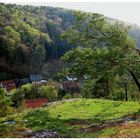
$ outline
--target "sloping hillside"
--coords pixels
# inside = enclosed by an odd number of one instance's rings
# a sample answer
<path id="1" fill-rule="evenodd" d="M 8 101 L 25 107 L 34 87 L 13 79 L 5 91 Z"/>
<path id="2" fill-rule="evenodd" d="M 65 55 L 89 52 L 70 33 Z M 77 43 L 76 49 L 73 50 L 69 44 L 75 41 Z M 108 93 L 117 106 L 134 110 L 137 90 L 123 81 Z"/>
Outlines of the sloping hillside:
<path id="1" fill-rule="evenodd" d="M 7 127 L 12 127 L 11 129 L 7 129 L 4 133 L 1 129 L 0 133 L 0 137 L 8 137 L 6 136 L 13 137 L 53 137 L 84 137 L 82 138 L 89 137 L 87 138 L 94 137 L 133 137 L 140 137 L 140 124 L 139 119 L 140 121 L 139 114 L 140 106 L 138 102 L 111 101 L 107 100 L 83 99 L 72 99 L 68 100 L 60 101 L 52 103 L 46 107 L 35 110 L 26 111 L 16 116 L 16 115 L 7 118 L 10 122 L 16 121 L 12 124 L 7 123 Z M 3 126 L 6 120 L 1 120 L 0 125 Z"/>
<path id="2" fill-rule="evenodd" d="M 43 7 L 25 6 L 5 4 L 0 3 L 0 59 L 4 64 L 5 65 L 0 65 L 0 69 L 3 70 L 7 69 L 9 73 L 14 72 L 19 69 L 22 69 L 22 74 L 26 75 L 31 72 L 36 73 L 34 72 L 39 72 L 42 67 L 42 65 L 50 59 L 54 59 L 58 58 L 67 51 L 73 47 L 66 42 L 60 39 L 60 34 L 69 27 L 73 24 L 74 20 L 73 12 L 72 11 L 59 8 Z"/>
<path id="3" fill-rule="evenodd" d="M 41 6 L 43 7 L 31 6 L 22 6 L 18 5 L 4 4 L 0 3 L 0 63 L 0 72 L 6 72 L 5 77 L 4 73 L 0 74 L 4 77 L 0 79 L 8 79 L 10 76 L 7 77 L 7 73 L 11 74 L 11 78 L 13 75 L 22 76 L 27 75 L 30 73 L 35 73 L 39 72 L 42 68 L 43 64 L 49 61 L 49 59 L 56 59 L 63 55 L 67 51 L 76 46 L 69 45 L 65 40 L 62 41 L 60 37 L 63 32 L 74 24 L 75 18 L 72 10 L 69 10 L 60 8 L 56 8 Z M 139 47 L 139 38 L 140 30 L 138 26 L 132 24 L 132 28 L 130 32 L 131 36 L 136 39 L 137 46 Z"/>

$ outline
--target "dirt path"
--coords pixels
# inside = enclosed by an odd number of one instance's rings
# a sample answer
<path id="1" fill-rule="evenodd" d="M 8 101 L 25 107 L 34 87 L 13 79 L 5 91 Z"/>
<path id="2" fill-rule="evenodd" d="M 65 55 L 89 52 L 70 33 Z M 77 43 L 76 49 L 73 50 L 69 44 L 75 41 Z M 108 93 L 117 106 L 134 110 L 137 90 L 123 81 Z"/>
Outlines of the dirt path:
<path id="1" fill-rule="evenodd" d="M 116 126 L 122 126 L 126 124 L 127 123 L 132 122 L 136 122 L 140 123 L 136 120 L 136 116 L 126 116 L 128 117 L 119 118 L 121 119 L 109 120 L 105 121 L 102 123 L 98 125 L 91 125 L 90 127 L 83 129 L 80 130 L 83 132 L 94 132 L 102 130 L 106 128 L 108 128 Z"/>

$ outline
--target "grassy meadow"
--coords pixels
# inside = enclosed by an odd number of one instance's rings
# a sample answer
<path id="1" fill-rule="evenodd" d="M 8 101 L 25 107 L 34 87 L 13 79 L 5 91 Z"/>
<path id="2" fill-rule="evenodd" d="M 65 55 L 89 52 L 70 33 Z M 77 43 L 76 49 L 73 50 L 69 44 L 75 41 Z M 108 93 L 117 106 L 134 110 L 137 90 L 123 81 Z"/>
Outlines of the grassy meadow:
<path id="1" fill-rule="evenodd" d="M 71 100 L 66 100 L 55 102 L 45 107 L 43 107 L 39 109 L 32 110 L 27 110 L 19 114 L 5 118 L 5 120 L 13 120 L 17 122 L 16 124 L 11 125 L 12 129 L 6 129 L 7 133 L 10 133 L 9 137 L 23 137 L 23 135 L 19 133 L 21 132 L 19 131 L 27 130 L 31 130 L 35 132 L 41 131 L 46 129 L 52 131 L 56 131 L 58 132 L 60 137 L 67 137 L 65 138 L 72 137 L 76 137 L 74 138 L 83 137 L 88 137 L 86 138 L 95 137 L 131 137 L 135 137 L 139 136 L 140 130 L 139 125 L 139 118 L 135 121 L 131 123 L 124 123 L 126 122 L 117 123 L 117 119 L 124 118 L 130 116 L 134 116 L 138 114 L 140 109 L 140 104 L 137 102 L 132 102 L 116 101 L 96 99 L 69 99 Z M 112 125 L 107 123 L 111 121 L 113 121 Z M 2 137 L 6 137 L 3 132 Z M 2 126 L 2 123 L 4 120 L 0 122 Z"/>

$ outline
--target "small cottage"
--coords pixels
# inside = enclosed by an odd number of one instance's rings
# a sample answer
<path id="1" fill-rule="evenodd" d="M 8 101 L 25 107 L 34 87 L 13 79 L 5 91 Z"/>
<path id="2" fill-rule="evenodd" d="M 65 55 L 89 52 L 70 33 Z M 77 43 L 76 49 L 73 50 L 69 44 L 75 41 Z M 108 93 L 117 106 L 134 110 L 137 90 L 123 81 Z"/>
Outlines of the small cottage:
<path id="1" fill-rule="evenodd" d="M 1 81 L 1 84 L 8 92 L 12 90 L 12 89 L 16 89 L 16 86 L 14 80 L 7 80 L 5 81 Z"/>
<path id="2" fill-rule="evenodd" d="M 73 81 L 71 80 L 75 81 L 78 79 L 76 77 L 68 76 L 66 77 L 68 81 Z"/>
<path id="3" fill-rule="evenodd" d="M 25 84 L 31 83 L 31 80 L 28 78 L 22 78 L 24 79 L 20 79 L 20 86 L 24 85 Z"/>
<path id="4" fill-rule="evenodd" d="M 72 80 L 73 81 L 63 81 L 60 85 L 60 89 L 67 92 L 73 92 L 78 90 L 79 89 L 78 85 L 76 81 Z"/>
<path id="5" fill-rule="evenodd" d="M 42 80 L 42 76 L 39 74 L 31 74 L 29 78 L 30 78 L 31 83 L 32 83 L 36 82 L 34 83 L 39 82 Z"/>

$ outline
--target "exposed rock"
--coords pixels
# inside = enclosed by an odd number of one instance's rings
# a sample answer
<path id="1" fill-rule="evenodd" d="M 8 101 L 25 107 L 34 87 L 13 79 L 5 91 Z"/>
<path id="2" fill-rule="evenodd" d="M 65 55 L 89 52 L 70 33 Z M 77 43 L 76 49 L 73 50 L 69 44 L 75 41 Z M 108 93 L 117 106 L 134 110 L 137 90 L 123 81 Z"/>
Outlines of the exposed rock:
<path id="1" fill-rule="evenodd" d="M 36 132 L 32 134 L 31 138 L 56 138 L 60 137 L 58 133 L 56 131 L 52 131 L 44 130 L 42 131 Z"/>
<path id="2" fill-rule="evenodd" d="M 29 129 L 25 131 L 24 134 L 25 135 L 31 135 L 32 134 L 32 130 Z"/>
<path id="3" fill-rule="evenodd" d="M 16 122 L 14 121 L 8 121 L 4 122 L 4 124 L 16 124 Z"/>

